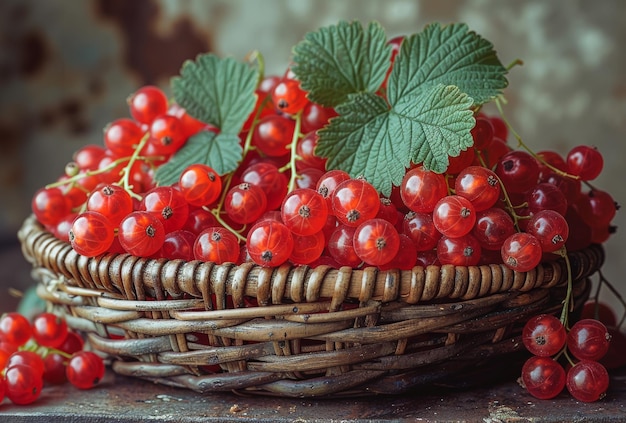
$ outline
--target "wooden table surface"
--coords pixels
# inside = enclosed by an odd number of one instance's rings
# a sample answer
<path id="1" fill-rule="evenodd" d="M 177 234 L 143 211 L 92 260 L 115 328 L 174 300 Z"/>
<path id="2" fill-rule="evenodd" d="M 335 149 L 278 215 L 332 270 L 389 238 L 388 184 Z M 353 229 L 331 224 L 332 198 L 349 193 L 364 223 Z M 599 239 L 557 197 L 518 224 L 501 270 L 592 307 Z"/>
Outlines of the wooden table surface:
<path id="1" fill-rule="evenodd" d="M 97 388 L 87 391 L 80 391 L 68 385 L 44 388 L 39 400 L 28 406 L 15 406 L 6 399 L 0 406 L 0 422 L 39 422 L 46 423 L 59 421 L 76 423 L 85 422 L 219 422 L 245 419 L 262 422 L 315 422 L 338 421 L 346 422 L 395 421 L 444 421 L 459 421 L 497 423 L 502 422 L 626 422 L 626 367 L 612 373 L 611 386 L 606 399 L 593 403 L 583 403 L 575 400 L 566 391 L 554 400 L 538 400 L 529 395 L 514 380 L 490 387 L 479 389 L 407 394 L 399 396 L 380 396 L 365 398 L 298 399 L 255 396 L 244 396 L 229 392 L 225 393 L 199 394 L 188 390 L 158 385 L 143 380 L 119 376 L 108 370 L 105 379 Z"/>

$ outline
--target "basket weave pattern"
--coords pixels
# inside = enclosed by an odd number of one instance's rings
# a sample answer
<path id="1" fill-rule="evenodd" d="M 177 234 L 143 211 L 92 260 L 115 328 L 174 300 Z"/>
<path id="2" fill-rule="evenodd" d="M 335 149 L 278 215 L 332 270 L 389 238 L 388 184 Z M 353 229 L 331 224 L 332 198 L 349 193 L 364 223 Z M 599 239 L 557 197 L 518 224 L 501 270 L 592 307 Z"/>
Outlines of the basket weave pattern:
<path id="1" fill-rule="evenodd" d="M 126 254 L 109 254 L 93 258 L 84 257 L 48 232 L 32 216 L 25 220 L 19 234 L 24 256 L 32 263 L 39 294 L 56 311 L 65 315 L 70 326 L 86 334 L 92 348 L 110 357 L 115 372 L 201 392 L 228 391 L 299 397 L 305 396 L 393 394 L 454 377 L 455 373 L 499 355 L 520 350 L 519 329 L 528 318 L 541 312 L 559 312 L 568 275 L 564 259 L 543 263 L 529 272 L 515 272 L 502 265 L 416 267 L 410 271 L 382 271 L 372 267 L 360 269 L 284 265 L 277 268 L 264 268 L 251 263 L 218 265 L 206 262 L 140 258 Z M 570 254 L 575 303 L 579 307 L 589 296 L 590 283 L 587 278 L 600 267 L 605 257 L 601 245 Z"/>

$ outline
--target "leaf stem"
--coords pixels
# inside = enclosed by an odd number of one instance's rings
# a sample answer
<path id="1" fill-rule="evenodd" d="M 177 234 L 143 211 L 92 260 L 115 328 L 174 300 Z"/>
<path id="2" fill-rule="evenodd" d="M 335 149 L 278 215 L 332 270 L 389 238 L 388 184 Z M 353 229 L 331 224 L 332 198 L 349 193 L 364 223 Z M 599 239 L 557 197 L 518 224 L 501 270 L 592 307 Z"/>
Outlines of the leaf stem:
<path id="1" fill-rule="evenodd" d="M 520 59 L 518 58 L 513 61 L 505 68 L 507 72 L 509 71 L 516 66 L 521 66 L 525 63 Z"/>

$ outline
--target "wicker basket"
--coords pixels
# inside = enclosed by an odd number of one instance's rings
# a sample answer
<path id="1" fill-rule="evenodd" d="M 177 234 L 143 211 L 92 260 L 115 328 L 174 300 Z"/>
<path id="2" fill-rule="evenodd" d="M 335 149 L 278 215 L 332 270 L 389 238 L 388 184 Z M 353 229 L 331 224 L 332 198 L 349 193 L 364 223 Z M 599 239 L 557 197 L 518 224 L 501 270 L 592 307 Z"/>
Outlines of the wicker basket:
<path id="1" fill-rule="evenodd" d="M 33 276 L 39 281 L 38 292 L 54 310 L 65 315 L 70 326 L 86 334 L 91 347 L 108 356 L 115 372 L 201 392 L 230 391 L 296 397 L 308 396 L 398 394 L 413 388 L 453 382 L 469 369 L 508 362 L 492 358 L 524 349 L 519 339 L 522 324 L 531 316 L 544 312 L 559 313 L 565 294 L 567 275 L 564 259 L 545 263 L 526 273 L 515 272 L 502 265 L 416 267 L 410 271 L 381 271 L 375 268 L 358 269 L 283 265 L 277 268 L 263 268 L 251 263 L 240 265 L 217 265 L 207 262 L 140 258 L 124 254 L 111 254 L 90 258 L 78 255 L 69 245 L 53 237 L 32 216 L 26 219 L 19 233 L 25 258 L 33 264 Z M 605 255 L 600 245 L 570 254 L 576 308 L 588 298 L 590 283 L 587 277 L 600 268 Z"/>

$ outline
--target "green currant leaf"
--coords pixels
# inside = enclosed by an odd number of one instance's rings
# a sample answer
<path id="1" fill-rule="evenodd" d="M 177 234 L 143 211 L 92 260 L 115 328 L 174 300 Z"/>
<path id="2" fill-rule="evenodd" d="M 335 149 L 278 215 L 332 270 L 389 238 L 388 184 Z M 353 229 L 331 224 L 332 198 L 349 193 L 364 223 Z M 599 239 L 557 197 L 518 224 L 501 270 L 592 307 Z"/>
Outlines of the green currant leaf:
<path id="1" fill-rule="evenodd" d="M 239 162 L 242 156 L 242 150 L 239 137 L 235 134 L 221 133 L 217 134 L 211 131 L 201 131 L 188 139 L 185 145 L 170 160 L 159 167 L 155 174 L 155 179 L 159 185 L 170 185 L 177 182 L 183 170 L 192 163 L 200 163 L 205 164 L 213 168 L 218 174 L 223 175 L 236 169 Z"/>
<path id="2" fill-rule="evenodd" d="M 254 92 L 259 78 L 257 69 L 230 58 L 219 58 L 213 54 L 204 54 L 198 56 L 195 61 L 186 61 L 183 65 L 179 76 L 173 78 L 171 82 L 173 95 L 177 103 L 187 111 L 190 115 L 203 122 L 212 124 L 220 129 L 222 133 L 238 133 L 253 109 L 256 101 Z"/>
<path id="3" fill-rule="evenodd" d="M 445 26 L 438 24 L 430 24 L 420 33 L 407 37 L 403 42 L 389 78 L 387 94 L 390 104 L 395 104 L 403 97 L 411 96 L 436 84 L 455 85 L 474 100 L 474 105 L 480 105 L 497 97 L 508 84 L 505 76 L 507 72 L 499 60 L 491 43 L 468 29 L 466 24 L 453 24 Z"/>
<path id="4" fill-rule="evenodd" d="M 393 107 L 393 111 L 403 117 L 402 124 L 403 132 L 411 134 L 412 153 L 411 162 L 416 163 L 422 163 L 424 167 L 438 173 L 445 172 L 449 164 L 449 156 L 457 157 L 462 151 L 473 145 L 473 139 L 470 132 L 475 124 L 473 113 L 470 109 L 474 100 L 457 87 L 452 85 L 447 86 L 439 84 L 420 94 L 417 99 L 403 101 Z"/>
<path id="5" fill-rule="evenodd" d="M 302 88 L 307 91 L 310 99 L 326 107 L 334 107 L 346 101 L 349 94 L 365 92 L 375 92 L 381 86 L 390 65 L 391 48 L 388 44 L 384 30 L 378 23 L 371 22 L 365 31 L 360 22 L 351 22 L 341 21 L 336 25 L 322 28 L 315 32 L 308 32 L 302 41 L 295 46 L 292 70 L 300 82 Z"/>
<path id="6" fill-rule="evenodd" d="M 363 176 L 384 195 L 390 196 L 392 185 L 399 185 L 405 172 L 411 161 L 417 163 L 422 162 L 426 168 L 441 173 L 447 169 L 449 156 L 455 156 L 474 143 L 470 132 L 475 123 L 470 107 L 474 101 L 456 87 L 439 84 L 426 91 L 422 91 L 403 98 L 401 102 L 390 108 L 384 99 L 374 94 L 366 93 L 350 95 L 347 102 L 337 107 L 339 116 L 331 120 L 327 126 L 318 132 L 319 138 L 315 153 L 328 158 L 327 167 L 341 169 L 349 173 L 352 177 Z"/>

